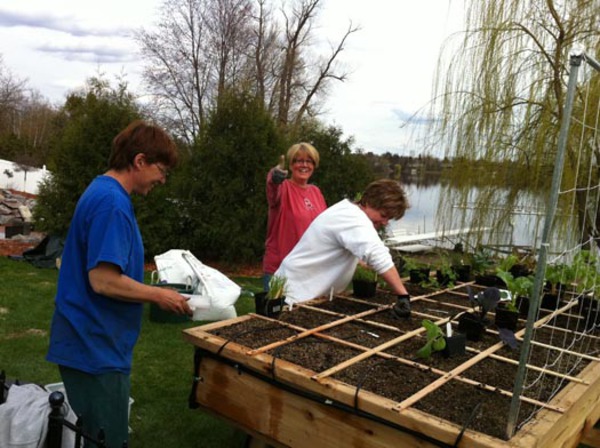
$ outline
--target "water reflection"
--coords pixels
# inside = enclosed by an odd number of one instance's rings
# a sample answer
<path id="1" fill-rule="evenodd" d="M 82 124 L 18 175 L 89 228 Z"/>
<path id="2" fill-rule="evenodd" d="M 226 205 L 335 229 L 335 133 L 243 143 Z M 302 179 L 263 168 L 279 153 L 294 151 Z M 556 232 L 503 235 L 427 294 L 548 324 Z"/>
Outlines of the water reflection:
<path id="1" fill-rule="evenodd" d="M 431 232 L 442 232 L 455 229 L 472 228 L 490 228 L 486 233 L 466 238 L 470 246 L 475 247 L 480 244 L 488 246 L 496 246 L 507 249 L 514 246 L 539 247 L 545 219 L 547 197 L 545 193 L 536 193 L 525 191 L 520 191 L 517 198 L 509 198 L 508 194 L 515 194 L 507 189 L 494 191 L 490 199 L 476 209 L 475 204 L 489 192 L 476 187 L 460 188 L 438 183 L 429 185 L 405 184 L 411 207 L 407 211 L 404 218 L 399 221 L 390 223 L 390 231 L 412 234 Z M 571 233 L 567 230 L 572 224 L 568 216 L 557 216 L 556 220 L 557 224 L 551 244 L 551 252 L 561 252 L 566 247 L 571 247 L 574 243 Z M 516 205 L 510 208 L 505 205 L 512 202 Z"/>

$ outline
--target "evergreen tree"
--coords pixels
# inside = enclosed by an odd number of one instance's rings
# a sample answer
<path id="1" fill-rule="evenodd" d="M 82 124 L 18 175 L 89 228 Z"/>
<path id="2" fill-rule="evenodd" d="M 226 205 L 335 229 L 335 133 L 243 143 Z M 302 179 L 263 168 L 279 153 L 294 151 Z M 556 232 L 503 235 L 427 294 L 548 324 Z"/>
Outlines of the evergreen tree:
<path id="1" fill-rule="evenodd" d="M 40 185 L 37 204 L 34 210 L 35 223 L 38 229 L 56 235 L 65 236 L 77 202 L 82 193 L 93 178 L 103 173 L 107 170 L 112 140 L 119 132 L 140 115 L 137 107 L 123 83 L 114 89 L 104 80 L 92 77 L 88 82 L 85 91 L 70 94 L 61 111 L 63 126 L 52 149 L 51 159 L 49 163 L 52 176 Z"/>
<path id="2" fill-rule="evenodd" d="M 277 163 L 277 156 L 282 153 L 283 147 L 272 119 L 260 101 L 250 94 L 228 91 L 222 97 L 217 108 L 210 116 L 207 126 L 187 167 L 188 197 L 183 201 L 190 217 L 191 235 L 190 247 L 199 258 L 233 261 L 258 261 L 263 255 L 267 221 L 267 209 L 265 188 L 267 171 Z"/>

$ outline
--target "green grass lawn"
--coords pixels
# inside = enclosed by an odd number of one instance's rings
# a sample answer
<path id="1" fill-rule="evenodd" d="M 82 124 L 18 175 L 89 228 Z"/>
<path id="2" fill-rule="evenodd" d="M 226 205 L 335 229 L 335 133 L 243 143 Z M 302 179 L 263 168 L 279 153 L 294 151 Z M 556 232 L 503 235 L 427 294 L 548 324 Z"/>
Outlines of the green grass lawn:
<path id="1" fill-rule="evenodd" d="M 141 335 L 135 350 L 131 379 L 133 403 L 130 418 L 131 433 L 130 446 L 147 448 L 180 447 L 222 448 L 243 446 L 245 435 L 224 422 L 201 411 L 189 409 L 187 404 L 193 376 L 193 346 L 183 340 L 182 329 L 198 326 L 203 322 L 171 323 L 156 323 L 149 320 L 149 306 L 145 311 Z M 10 380 L 17 378 L 23 382 L 34 382 L 42 385 L 61 381 L 57 366 L 44 360 L 49 340 L 48 333 L 53 307 L 58 271 L 53 269 L 38 269 L 25 262 L 14 261 L 0 256 L 0 277 L 2 284 L 0 295 L 0 369 L 5 371 Z M 245 290 L 261 291 L 262 280 L 258 278 L 231 278 Z M 236 305 L 239 315 L 255 310 L 251 295 L 243 293 Z"/>

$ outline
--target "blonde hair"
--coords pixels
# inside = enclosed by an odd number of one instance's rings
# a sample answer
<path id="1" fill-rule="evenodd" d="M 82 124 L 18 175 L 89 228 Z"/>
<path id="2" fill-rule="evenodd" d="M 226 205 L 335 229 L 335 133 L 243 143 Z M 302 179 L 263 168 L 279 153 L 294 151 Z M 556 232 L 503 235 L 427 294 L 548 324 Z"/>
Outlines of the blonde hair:
<path id="1" fill-rule="evenodd" d="M 389 179 L 380 179 L 368 185 L 358 203 L 364 206 L 368 206 L 382 213 L 389 219 L 399 219 L 403 217 L 405 212 L 409 207 L 408 199 L 404 190 L 399 182 Z"/>
<path id="2" fill-rule="evenodd" d="M 298 153 L 301 152 L 306 153 L 314 162 L 315 169 L 319 166 L 320 157 L 318 152 L 314 146 L 309 143 L 303 142 L 292 145 L 288 150 L 287 155 L 287 160 L 288 166 L 292 164 Z"/>

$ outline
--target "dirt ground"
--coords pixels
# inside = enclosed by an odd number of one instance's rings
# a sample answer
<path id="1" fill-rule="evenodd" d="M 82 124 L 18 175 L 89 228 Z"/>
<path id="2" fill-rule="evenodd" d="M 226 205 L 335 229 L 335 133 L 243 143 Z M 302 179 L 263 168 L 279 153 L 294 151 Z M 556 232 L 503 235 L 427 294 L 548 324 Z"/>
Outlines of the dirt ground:
<path id="1" fill-rule="evenodd" d="M 34 247 L 43 239 L 43 235 L 34 233 L 27 240 L 23 240 L 16 238 L 7 239 L 3 238 L 0 238 L 0 256 L 21 255 L 25 251 Z M 4 226 L 0 226 L 0 234 L 4 235 Z"/>

